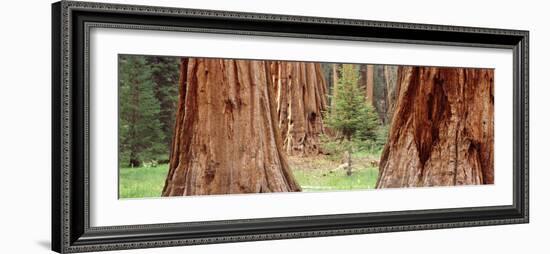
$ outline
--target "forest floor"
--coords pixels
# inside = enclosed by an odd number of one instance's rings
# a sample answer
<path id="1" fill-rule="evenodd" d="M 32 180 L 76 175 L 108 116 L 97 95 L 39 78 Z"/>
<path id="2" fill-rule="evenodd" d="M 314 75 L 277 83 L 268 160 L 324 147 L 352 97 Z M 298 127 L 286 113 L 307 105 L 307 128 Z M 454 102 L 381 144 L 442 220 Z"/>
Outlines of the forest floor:
<path id="1" fill-rule="evenodd" d="M 330 156 L 322 155 L 311 157 L 292 156 L 288 158 L 289 163 L 295 177 L 304 192 L 343 190 L 371 189 L 375 187 L 376 182 L 378 175 L 378 166 L 373 162 L 377 160 L 374 155 L 363 153 L 354 153 L 352 156 L 352 173 L 349 177 L 344 168 L 339 168 L 341 161 Z"/>
<path id="2" fill-rule="evenodd" d="M 342 168 L 338 168 L 341 164 L 340 159 L 334 156 L 326 155 L 321 155 L 310 157 L 292 156 L 288 157 L 289 165 L 293 172 L 296 179 L 304 192 L 335 191 L 346 190 L 373 189 L 375 186 L 378 175 L 378 168 L 377 164 L 379 155 L 365 152 L 357 152 L 352 154 L 352 176 L 346 176 L 346 170 Z M 121 167 L 119 173 L 119 198 L 137 198 L 160 197 L 168 170 L 168 164 L 162 164 L 155 167 L 126 168 Z"/>

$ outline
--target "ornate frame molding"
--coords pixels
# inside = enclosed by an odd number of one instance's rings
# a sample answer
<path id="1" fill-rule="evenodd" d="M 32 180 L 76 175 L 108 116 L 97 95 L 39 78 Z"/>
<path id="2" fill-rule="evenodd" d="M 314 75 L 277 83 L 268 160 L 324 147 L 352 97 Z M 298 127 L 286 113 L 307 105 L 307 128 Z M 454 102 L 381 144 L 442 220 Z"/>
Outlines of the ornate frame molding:
<path id="1" fill-rule="evenodd" d="M 529 219 L 529 64 L 529 31 L 388 22 L 265 14 L 98 3 L 63 1 L 52 4 L 52 250 L 65 253 L 233 242 L 387 232 L 509 224 L 528 223 Z M 89 31 L 91 27 L 205 32 L 269 36 L 390 42 L 436 45 L 454 45 L 476 47 L 513 49 L 514 56 L 514 206 L 484 207 L 334 215 L 309 216 L 221 221 L 104 227 L 89 227 L 88 160 L 88 115 Z M 220 229 L 220 233 L 204 233 L 213 229 Z M 165 19 L 176 22 L 167 25 Z"/>

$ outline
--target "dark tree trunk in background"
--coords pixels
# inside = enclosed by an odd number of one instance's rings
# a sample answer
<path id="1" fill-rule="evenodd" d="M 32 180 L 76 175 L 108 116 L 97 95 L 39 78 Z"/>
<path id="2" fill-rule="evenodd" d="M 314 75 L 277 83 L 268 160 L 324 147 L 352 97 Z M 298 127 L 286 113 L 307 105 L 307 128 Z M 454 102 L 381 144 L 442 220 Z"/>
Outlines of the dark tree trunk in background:
<path id="1" fill-rule="evenodd" d="M 322 114 L 327 108 L 327 88 L 322 69 L 320 63 L 288 62 L 270 62 L 270 72 L 276 96 L 278 119 L 279 127 L 283 141 L 285 151 L 290 155 L 315 155 L 321 152 L 319 141 L 320 134 L 324 133 L 324 128 L 322 118 Z"/>
<path id="2" fill-rule="evenodd" d="M 130 129 L 129 134 L 132 140 L 136 140 L 138 138 L 138 134 L 136 128 L 136 124 L 139 120 L 139 112 L 140 98 L 140 94 L 139 83 L 135 80 L 131 80 L 131 102 L 134 107 L 131 110 L 131 115 L 130 119 L 132 124 Z M 130 156 L 129 161 L 130 159 L 129 166 L 132 168 L 141 166 L 141 161 L 138 155 L 139 147 L 138 143 L 132 143 L 130 149 Z"/>
<path id="3" fill-rule="evenodd" d="M 331 103 L 331 107 L 333 107 L 335 102 L 334 97 L 335 99 L 337 90 L 336 88 L 338 84 L 339 76 L 339 71 L 340 65 L 338 64 L 332 64 L 332 91 L 331 98 L 332 96 Z"/>
<path id="4" fill-rule="evenodd" d="M 389 66 L 387 65 L 383 67 L 385 84 L 386 84 L 385 90 L 386 100 L 385 98 L 386 109 L 385 124 L 390 124 L 394 114 L 397 97 L 399 93 L 400 83 L 396 81 L 398 77 L 398 66 Z"/>
<path id="5" fill-rule="evenodd" d="M 300 191 L 300 187 L 295 180 L 286 160 L 277 124 L 277 114 L 268 73 L 269 69 L 264 61 L 209 59 L 193 59 L 182 59 L 179 97 L 169 170 L 162 196 L 170 196 L 239 193 L 281 192 Z"/>
<path id="6" fill-rule="evenodd" d="M 397 66 L 375 65 L 374 68 L 374 105 L 376 110 L 378 114 L 378 117 L 382 125 L 387 125 L 391 124 L 391 120 L 393 116 L 393 113 L 397 96 L 397 92 L 398 88 L 396 80 L 397 80 Z"/>
<path id="7" fill-rule="evenodd" d="M 493 93 L 493 70 L 477 69 L 423 67 L 399 67 L 398 81 L 400 85 L 400 89 L 388 141 L 384 149 L 380 163 L 380 170 L 377 188 L 424 186 L 440 186 L 482 184 L 490 184 L 494 183 L 493 166 L 493 112 L 494 108 Z"/>
<path id="8" fill-rule="evenodd" d="M 374 95 L 373 104 L 375 109 L 378 114 L 378 118 L 381 124 L 386 125 L 388 122 L 387 96 L 387 89 L 386 78 L 384 74 L 384 66 L 380 65 L 376 65 L 374 68 Z"/>
<path id="9" fill-rule="evenodd" d="M 367 90 L 366 90 L 368 87 L 368 75 L 367 66 L 369 65 L 364 64 L 359 66 L 360 78 L 360 82 L 359 86 L 363 89 L 365 89 L 365 93 Z"/>

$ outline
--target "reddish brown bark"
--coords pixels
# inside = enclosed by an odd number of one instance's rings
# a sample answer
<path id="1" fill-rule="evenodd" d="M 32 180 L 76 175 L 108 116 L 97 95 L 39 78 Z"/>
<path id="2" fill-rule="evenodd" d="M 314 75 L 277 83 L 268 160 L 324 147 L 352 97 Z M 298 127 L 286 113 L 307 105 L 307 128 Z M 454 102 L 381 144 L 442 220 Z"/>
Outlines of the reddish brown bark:
<path id="1" fill-rule="evenodd" d="M 485 184 L 494 183 L 493 166 L 493 114 L 494 110 L 493 91 L 493 79 L 494 71 L 489 69 L 444 68 L 428 67 L 399 67 L 398 81 L 400 85 L 400 89 L 388 141 L 384 149 L 380 163 L 380 170 L 377 188 L 424 186 L 439 186 Z"/>
<path id="2" fill-rule="evenodd" d="M 306 155 L 317 154 L 321 152 L 319 141 L 320 134 L 324 132 L 324 128 L 322 118 L 322 113 L 327 109 L 327 100 L 326 96 L 327 92 L 326 83 L 320 64 L 316 63 L 292 62 L 279 62 L 272 62 L 270 69 L 274 86 L 277 96 L 276 98 L 278 118 L 285 151 L 291 155 Z"/>
<path id="3" fill-rule="evenodd" d="M 282 149 L 283 147 L 277 124 L 277 118 L 273 94 L 270 88 L 271 80 L 268 75 L 268 67 L 264 61 L 233 60 L 192 58 L 182 60 L 180 76 L 180 91 L 169 170 L 162 195 L 167 196 L 242 193 L 280 192 L 301 191 L 291 172 Z"/>
<path id="4" fill-rule="evenodd" d="M 369 104 L 374 105 L 374 65 L 363 65 L 361 66 L 362 72 L 362 76 L 361 74 L 364 83 L 363 83 L 366 90 L 366 99 Z"/>

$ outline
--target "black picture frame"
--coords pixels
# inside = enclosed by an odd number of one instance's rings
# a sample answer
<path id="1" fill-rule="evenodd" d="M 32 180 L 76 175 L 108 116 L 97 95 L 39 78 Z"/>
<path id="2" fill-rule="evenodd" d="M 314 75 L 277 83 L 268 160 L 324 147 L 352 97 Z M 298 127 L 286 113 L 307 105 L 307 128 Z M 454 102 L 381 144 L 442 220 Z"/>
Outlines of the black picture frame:
<path id="1" fill-rule="evenodd" d="M 529 222 L 529 132 L 529 31 L 403 23 L 325 18 L 188 9 L 82 2 L 62 1 L 52 4 L 52 250 L 62 253 L 173 246 L 244 241 L 251 241 L 400 231 L 524 223 Z M 499 206 L 367 213 L 218 221 L 103 227 L 89 227 L 88 113 L 87 60 L 88 48 L 87 33 L 92 26 L 136 29 L 186 31 L 275 36 L 404 43 L 410 44 L 441 45 L 513 49 L 513 55 L 513 143 L 513 206 Z"/>

